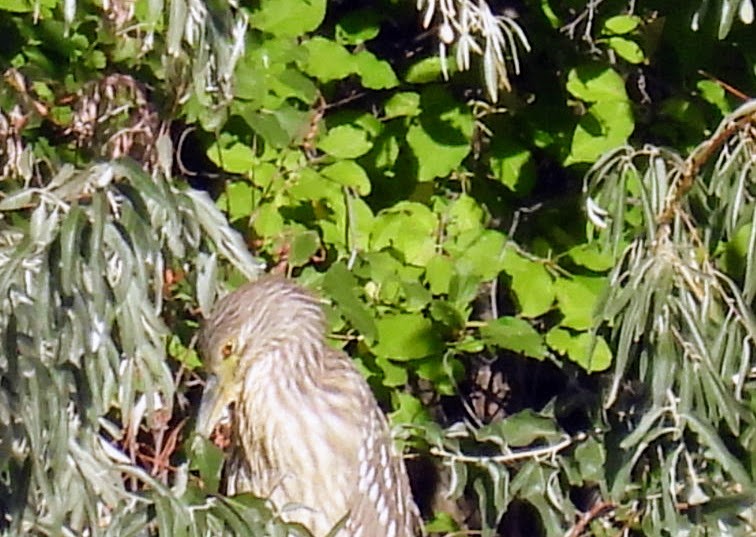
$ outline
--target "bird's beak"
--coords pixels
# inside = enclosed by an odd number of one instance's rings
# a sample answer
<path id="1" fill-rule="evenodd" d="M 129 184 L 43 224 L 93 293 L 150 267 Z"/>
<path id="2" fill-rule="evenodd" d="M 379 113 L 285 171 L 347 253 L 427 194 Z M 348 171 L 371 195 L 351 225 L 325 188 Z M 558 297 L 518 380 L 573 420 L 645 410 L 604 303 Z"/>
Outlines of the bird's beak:
<path id="1" fill-rule="evenodd" d="M 217 375 L 210 375 L 207 379 L 202 398 L 196 428 L 197 433 L 205 437 L 209 437 L 220 420 L 229 401 L 229 395 L 222 385 Z"/>

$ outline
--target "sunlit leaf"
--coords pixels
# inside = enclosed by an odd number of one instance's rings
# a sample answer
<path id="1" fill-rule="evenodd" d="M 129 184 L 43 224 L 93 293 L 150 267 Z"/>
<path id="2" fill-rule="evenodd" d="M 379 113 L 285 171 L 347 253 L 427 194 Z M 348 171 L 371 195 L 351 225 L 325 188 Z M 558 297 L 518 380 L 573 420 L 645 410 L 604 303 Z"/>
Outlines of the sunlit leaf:
<path id="1" fill-rule="evenodd" d="M 262 0 L 251 16 L 251 24 L 255 27 L 275 35 L 295 37 L 316 29 L 320 24 L 325 16 L 326 0 Z"/>
<path id="2" fill-rule="evenodd" d="M 437 332 L 433 330 L 431 322 L 419 314 L 396 314 L 386 316 L 376 320 L 377 336 L 377 343 L 371 346 L 371 350 L 377 355 L 396 360 L 412 360 L 438 353 L 442 348 L 442 342 Z"/>

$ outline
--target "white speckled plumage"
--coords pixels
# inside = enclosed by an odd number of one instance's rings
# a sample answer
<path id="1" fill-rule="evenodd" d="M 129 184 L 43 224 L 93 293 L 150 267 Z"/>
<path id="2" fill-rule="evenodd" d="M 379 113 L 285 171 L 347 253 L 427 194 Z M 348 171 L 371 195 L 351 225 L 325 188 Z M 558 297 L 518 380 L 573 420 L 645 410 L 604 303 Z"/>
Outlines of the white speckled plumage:
<path id="1" fill-rule="evenodd" d="M 199 430 L 208 435 L 224 406 L 235 403 L 227 488 L 229 493 L 248 492 L 270 499 L 286 520 L 303 523 L 318 537 L 325 536 L 337 522 L 344 520 L 339 537 L 412 537 L 419 534 L 419 516 L 414 506 L 404 465 L 391 440 L 388 425 L 363 377 L 346 354 L 329 347 L 324 338 L 325 322 L 319 302 L 302 287 L 284 278 L 267 277 L 245 285 L 218 302 L 201 334 L 200 346 L 210 373 L 217 377 L 214 390 L 207 390 L 200 413 Z"/>

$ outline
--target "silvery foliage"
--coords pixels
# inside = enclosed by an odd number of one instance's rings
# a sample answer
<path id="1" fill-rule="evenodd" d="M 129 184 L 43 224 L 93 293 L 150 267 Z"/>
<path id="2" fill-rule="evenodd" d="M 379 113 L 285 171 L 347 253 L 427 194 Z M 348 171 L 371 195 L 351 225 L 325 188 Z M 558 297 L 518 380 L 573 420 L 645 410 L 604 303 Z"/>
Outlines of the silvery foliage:
<path id="1" fill-rule="evenodd" d="M 433 23 L 437 24 L 439 43 L 439 52 L 443 74 L 447 79 L 449 72 L 447 47 L 454 47 L 456 67 L 461 70 L 469 70 L 471 66 L 471 55 L 482 56 L 485 87 L 490 100 L 497 101 L 499 89 L 510 90 L 509 73 L 509 63 L 515 74 L 519 73 L 519 47 L 529 52 L 530 48 L 526 35 L 513 17 L 507 14 L 501 15 L 494 14 L 488 4 L 483 0 L 476 2 L 469 0 L 417 0 L 417 9 L 423 13 L 423 25 L 426 29 Z"/>
<path id="2" fill-rule="evenodd" d="M 171 479 L 149 474 L 143 458 L 158 455 L 140 452 L 138 434 L 162 435 L 174 410 L 177 386 L 166 356 L 168 328 L 163 321 L 165 274 L 178 268 L 194 279 L 199 305 L 207 309 L 219 291 L 219 263 L 229 264 L 250 279 L 263 269 L 204 192 L 178 188 L 169 178 L 173 155 L 171 140 L 163 134 L 156 141 L 160 161 L 151 172 L 126 157 L 77 167 L 39 158 L 15 128 L 20 111 L 15 108 L 0 116 L 2 187 L 0 206 L 0 515 L 0 532 L 5 534 L 86 535 L 218 535 L 226 533 L 286 534 L 263 502 L 224 500 L 202 496 L 185 463 L 171 471 Z M 197 0 L 149 1 L 136 22 L 133 2 L 104 1 L 101 6 L 104 15 L 122 34 L 141 39 L 143 52 L 162 46 L 164 68 L 178 101 L 194 97 L 208 113 L 200 119 L 210 128 L 223 119 L 222 108 L 232 97 L 232 73 L 244 47 L 245 15 Z M 72 24 L 77 13 L 76 0 L 65 0 L 63 7 L 64 22 Z M 165 41 L 156 39 L 156 31 L 164 32 Z"/>
<path id="3" fill-rule="evenodd" d="M 648 535 L 690 534 L 696 524 L 706 523 L 723 535 L 750 535 L 756 521 L 754 482 L 740 455 L 752 452 L 756 423 L 751 402 L 756 394 L 755 323 L 751 305 L 756 295 L 756 229 L 754 225 L 756 170 L 756 138 L 751 124 L 756 113 L 756 101 L 747 102 L 724 120 L 716 131 L 685 159 L 669 149 L 648 146 L 638 149 L 623 147 L 604 156 L 592 169 L 585 182 L 587 212 L 595 239 L 619 260 L 610 276 L 610 286 L 599 312 L 599 320 L 610 334 L 616 349 L 613 375 L 605 393 L 605 408 L 619 419 L 617 442 L 624 456 L 608 492 L 613 501 L 629 501 L 636 475 L 648 475 L 637 509 L 658 528 Z M 722 244 L 734 248 L 744 236 L 740 275 L 737 282 L 721 270 Z M 696 521 L 674 505 L 687 505 L 712 516 Z"/>
<path id="4" fill-rule="evenodd" d="M 721 0 L 718 2 L 711 2 L 710 0 L 702 0 L 698 7 L 691 18 L 690 26 L 694 31 L 698 31 L 707 15 L 717 17 L 717 34 L 719 39 L 725 39 L 729 33 L 736 18 L 746 25 L 751 25 L 754 21 L 754 5 L 753 0 Z M 710 5 L 713 3 L 717 5 L 714 6 Z"/>
<path id="5" fill-rule="evenodd" d="M 149 175 L 133 162 L 124 159 L 76 169 L 67 164 L 44 186 L 21 185 L 0 201 L 0 425 L 0 484 L 3 516 L 0 527 L 13 534 L 124 535 L 147 530 L 152 505 L 163 511 L 159 526 L 170 535 L 175 524 L 194 525 L 193 534 L 222 531 L 223 521 L 212 516 L 212 499 L 193 506 L 180 500 L 187 486 L 188 468 L 179 467 L 170 487 L 147 473 L 123 447 L 142 430 L 156 430 L 160 415 L 172 414 L 176 385 L 166 357 L 167 328 L 161 318 L 165 270 L 178 265 L 199 279 L 214 276 L 202 285 L 206 304 L 220 291 L 214 266 L 222 257 L 251 279 L 262 269 L 204 192 L 178 189 L 160 173 Z M 200 524 L 196 518 L 202 510 L 207 511 Z"/>

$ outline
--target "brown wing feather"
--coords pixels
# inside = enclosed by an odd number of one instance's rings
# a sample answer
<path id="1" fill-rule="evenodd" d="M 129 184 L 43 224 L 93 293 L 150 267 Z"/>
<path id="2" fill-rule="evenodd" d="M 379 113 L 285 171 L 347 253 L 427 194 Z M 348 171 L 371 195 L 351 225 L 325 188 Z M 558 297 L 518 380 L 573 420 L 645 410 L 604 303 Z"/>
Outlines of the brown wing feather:
<path id="1" fill-rule="evenodd" d="M 350 507 L 350 514 L 346 522 L 346 534 L 355 537 L 411 537 L 419 535 L 420 518 L 413 500 L 405 467 L 401 456 L 396 452 L 385 416 L 380 412 L 372 394 L 363 380 L 365 391 L 362 396 L 370 400 L 363 407 L 372 409 L 366 416 L 363 442 L 358 453 L 359 464 L 357 486 Z"/>

